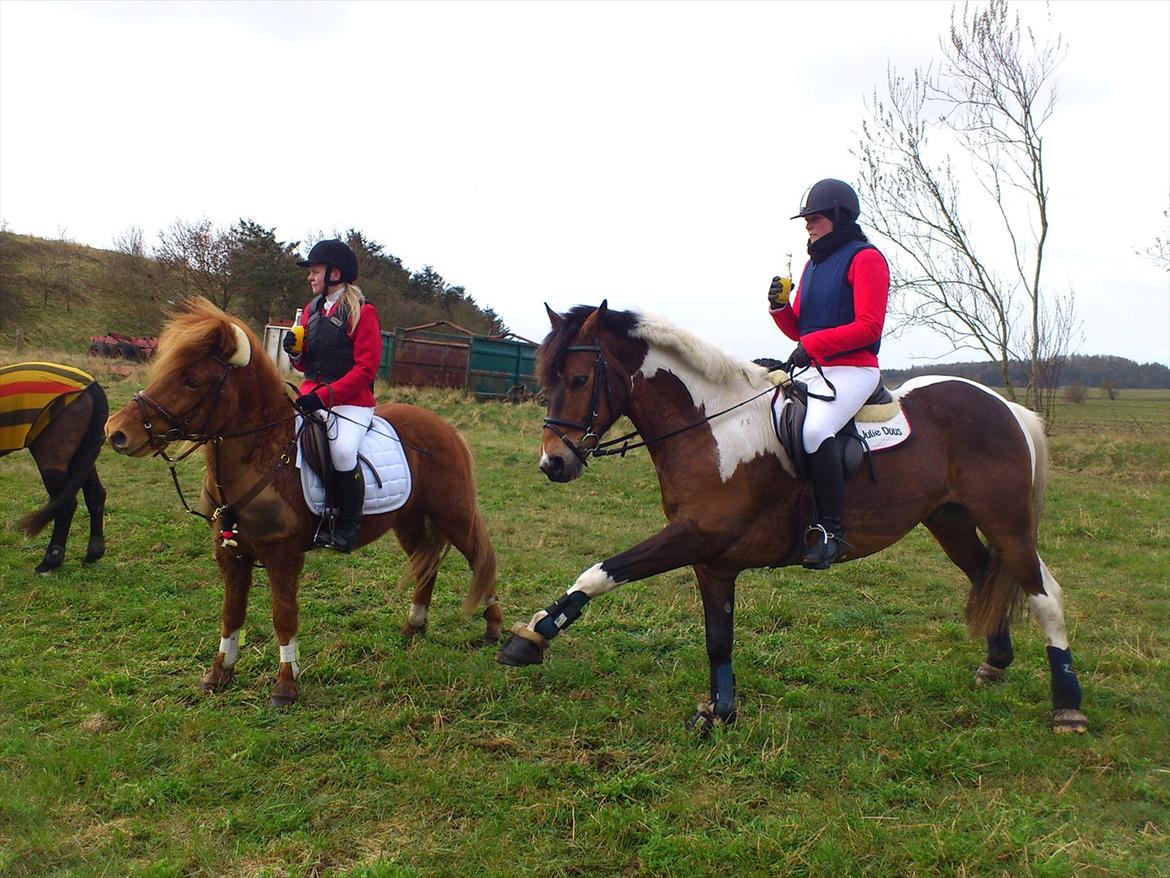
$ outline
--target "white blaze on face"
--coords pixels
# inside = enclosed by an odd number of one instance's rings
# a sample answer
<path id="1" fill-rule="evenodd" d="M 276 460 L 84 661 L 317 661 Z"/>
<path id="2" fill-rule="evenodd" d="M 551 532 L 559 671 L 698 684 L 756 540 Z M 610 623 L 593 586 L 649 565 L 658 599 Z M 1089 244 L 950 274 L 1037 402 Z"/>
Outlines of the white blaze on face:
<path id="1" fill-rule="evenodd" d="M 720 477 L 725 483 L 731 478 L 739 465 L 766 453 L 777 453 L 778 444 L 773 427 L 769 393 L 708 422 L 715 441 Z M 672 351 L 651 346 L 637 374 L 650 379 L 660 372 L 670 373 L 680 379 L 689 391 L 695 405 L 706 417 L 742 403 L 759 393 L 762 388 L 753 386 L 746 380 L 713 381 Z"/>

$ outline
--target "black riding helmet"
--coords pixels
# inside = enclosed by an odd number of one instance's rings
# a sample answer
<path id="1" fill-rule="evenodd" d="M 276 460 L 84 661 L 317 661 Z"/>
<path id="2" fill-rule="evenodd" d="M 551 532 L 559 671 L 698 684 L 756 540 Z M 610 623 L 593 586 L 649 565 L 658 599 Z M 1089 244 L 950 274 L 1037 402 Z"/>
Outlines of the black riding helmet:
<path id="1" fill-rule="evenodd" d="M 799 213 L 790 219 L 800 218 L 815 214 L 821 214 L 835 220 L 838 211 L 849 215 L 849 219 L 855 221 L 860 213 L 860 206 L 857 194 L 850 185 L 842 181 L 830 178 L 819 181 L 806 192 Z"/>
<path id="2" fill-rule="evenodd" d="M 346 283 L 353 283 L 358 278 L 358 267 L 356 255 L 348 245 L 339 239 L 330 239 L 319 242 L 313 246 L 306 260 L 300 261 L 296 264 L 301 267 L 307 267 L 314 264 L 321 264 L 326 266 L 326 281 L 328 284 L 332 268 L 337 268 L 340 273 L 340 281 Z"/>

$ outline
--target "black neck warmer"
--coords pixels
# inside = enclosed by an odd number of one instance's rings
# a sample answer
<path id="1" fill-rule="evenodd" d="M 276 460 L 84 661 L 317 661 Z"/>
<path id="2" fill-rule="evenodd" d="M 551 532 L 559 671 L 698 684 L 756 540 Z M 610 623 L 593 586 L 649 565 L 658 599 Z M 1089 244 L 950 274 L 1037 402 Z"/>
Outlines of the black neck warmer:
<path id="1" fill-rule="evenodd" d="M 814 242 L 810 241 L 807 247 L 808 255 L 814 264 L 819 264 L 841 246 L 852 241 L 868 242 L 868 240 L 860 227 L 854 220 L 845 220 L 835 225 L 832 231 Z"/>

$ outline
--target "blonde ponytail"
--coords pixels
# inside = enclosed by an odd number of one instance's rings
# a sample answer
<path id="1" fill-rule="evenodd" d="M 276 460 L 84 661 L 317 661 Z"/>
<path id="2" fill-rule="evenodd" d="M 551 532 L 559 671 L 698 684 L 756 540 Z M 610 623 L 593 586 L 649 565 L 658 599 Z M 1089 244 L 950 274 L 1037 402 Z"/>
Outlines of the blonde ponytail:
<path id="1" fill-rule="evenodd" d="M 361 314 L 361 307 L 365 300 L 361 290 L 358 286 L 352 283 L 347 283 L 345 291 L 342 295 L 340 302 L 348 308 L 349 320 L 349 331 L 352 335 L 356 330 Z"/>

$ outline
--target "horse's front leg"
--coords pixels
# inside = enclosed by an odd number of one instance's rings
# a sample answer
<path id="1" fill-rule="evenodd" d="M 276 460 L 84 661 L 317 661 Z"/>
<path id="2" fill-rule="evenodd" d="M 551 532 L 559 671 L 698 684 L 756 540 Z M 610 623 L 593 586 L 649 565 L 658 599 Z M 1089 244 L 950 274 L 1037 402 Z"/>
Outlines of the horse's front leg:
<path id="1" fill-rule="evenodd" d="M 735 588 L 736 575 L 717 574 L 706 566 L 695 566 L 704 611 L 706 642 L 709 665 L 709 698 L 699 704 L 697 711 L 686 723 L 686 728 L 706 735 L 717 721 L 726 724 L 734 722 L 737 716 L 732 658 Z"/>
<path id="2" fill-rule="evenodd" d="M 689 520 L 670 524 L 657 534 L 629 549 L 586 570 L 558 600 L 544 610 L 537 612 L 526 626 L 520 622 L 512 628 L 513 636 L 506 642 L 497 655 L 498 663 L 515 666 L 540 664 L 551 640 L 578 618 L 588 601 L 623 584 L 692 564 L 721 551 L 733 541 L 733 536 L 704 533 Z"/>
<path id="3" fill-rule="evenodd" d="M 277 681 L 269 702 L 270 707 L 285 707 L 295 702 L 298 696 L 296 680 L 300 672 L 299 658 L 296 640 L 298 625 L 298 613 L 297 594 L 299 579 L 304 563 L 304 554 L 294 545 L 289 545 L 287 549 L 264 559 L 267 567 L 272 600 L 272 616 L 274 629 L 279 645 L 280 663 Z"/>
<path id="4" fill-rule="evenodd" d="M 216 560 L 224 586 L 224 592 L 221 610 L 221 637 L 219 649 L 211 667 L 203 677 L 201 684 L 204 691 L 217 692 L 227 687 L 233 679 L 235 665 L 238 659 L 240 632 L 244 622 L 249 591 L 251 586 L 253 569 L 251 560 L 239 558 L 235 551 L 229 548 L 217 547 L 215 553 Z"/>

